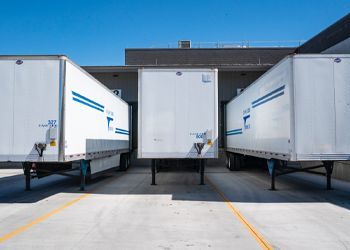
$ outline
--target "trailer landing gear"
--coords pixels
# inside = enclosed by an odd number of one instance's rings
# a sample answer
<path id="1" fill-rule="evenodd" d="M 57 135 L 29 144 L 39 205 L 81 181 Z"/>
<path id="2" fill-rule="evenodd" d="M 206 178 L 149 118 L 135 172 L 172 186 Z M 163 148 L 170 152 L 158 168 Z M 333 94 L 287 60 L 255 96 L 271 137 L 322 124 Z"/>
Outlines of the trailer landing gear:
<path id="1" fill-rule="evenodd" d="M 25 162 L 23 163 L 23 167 L 25 178 L 25 189 L 26 191 L 30 191 L 31 189 L 31 173 L 32 163 L 30 162 Z"/>
<path id="2" fill-rule="evenodd" d="M 80 163 L 80 190 L 83 191 L 85 190 L 86 182 L 86 178 L 89 166 L 89 162 L 85 160 L 81 160 Z"/>
<path id="3" fill-rule="evenodd" d="M 331 184 L 331 176 L 333 171 L 334 163 L 334 162 L 325 161 L 324 163 L 323 161 L 324 166 L 326 170 L 327 186 L 327 190 L 331 190 L 332 189 Z"/>
<path id="4" fill-rule="evenodd" d="M 151 185 L 156 185 L 155 177 L 156 175 L 156 160 L 154 159 L 152 159 L 152 170 L 151 168 L 152 172 L 152 181 Z"/>
<path id="5" fill-rule="evenodd" d="M 282 168 L 280 162 L 281 161 L 274 159 L 268 159 L 267 162 L 268 169 L 271 177 L 271 186 L 270 190 L 276 190 L 275 185 L 275 180 L 277 176 L 284 175 L 297 172 L 305 172 L 317 174 L 321 175 L 325 175 L 326 177 L 327 182 L 326 187 L 327 191 L 332 189 L 331 184 L 331 176 L 333 171 L 334 163 L 333 161 L 325 161 L 324 160 L 323 165 L 304 168 L 300 168 L 290 167 L 287 166 L 287 162 L 282 161 Z M 326 170 L 326 174 L 319 172 L 313 171 L 313 169 L 322 168 L 323 166 Z"/>
<path id="6" fill-rule="evenodd" d="M 275 170 L 276 166 L 276 160 L 272 159 L 268 159 L 270 160 L 267 160 L 268 169 L 271 176 L 271 185 L 270 189 L 271 191 L 275 191 L 276 190 L 275 185 L 276 169 Z"/>
<path id="7" fill-rule="evenodd" d="M 205 159 L 201 159 L 199 160 L 200 162 L 199 161 L 200 167 L 200 185 L 204 185 L 205 183 L 204 184 L 204 179 L 205 163 Z"/>

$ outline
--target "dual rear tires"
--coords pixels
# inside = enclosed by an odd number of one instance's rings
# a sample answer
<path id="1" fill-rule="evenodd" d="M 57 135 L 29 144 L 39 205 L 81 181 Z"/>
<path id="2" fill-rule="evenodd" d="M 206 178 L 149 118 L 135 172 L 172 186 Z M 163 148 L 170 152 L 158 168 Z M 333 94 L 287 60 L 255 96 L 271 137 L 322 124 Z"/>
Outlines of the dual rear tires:
<path id="1" fill-rule="evenodd" d="M 231 153 L 227 152 L 226 155 L 226 167 L 231 171 L 239 171 L 243 165 L 243 156 L 241 155 Z"/>
<path id="2" fill-rule="evenodd" d="M 120 157 L 120 163 L 119 170 L 122 171 L 126 171 L 130 166 L 130 154 L 128 153 L 124 153 L 126 154 L 121 154 Z"/>

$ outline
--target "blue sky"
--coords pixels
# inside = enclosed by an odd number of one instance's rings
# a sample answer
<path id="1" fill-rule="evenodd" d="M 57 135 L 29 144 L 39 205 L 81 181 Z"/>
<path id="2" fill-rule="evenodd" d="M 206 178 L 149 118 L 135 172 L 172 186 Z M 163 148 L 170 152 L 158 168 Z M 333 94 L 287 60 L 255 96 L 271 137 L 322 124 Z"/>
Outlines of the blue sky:
<path id="1" fill-rule="evenodd" d="M 326 27 L 350 12 L 350 0 L 344 0 L 238 0 L 196 1 L 183 0 L 167 1 L 140 1 L 76 0 L 14 1 L 1 1 L 0 29 L 1 33 L 0 54 L 66 54 L 74 61 L 81 65 L 124 65 L 124 48 L 165 46 L 169 43 L 175 43 L 180 39 L 189 39 L 195 42 L 202 42 L 254 40 L 299 40 L 308 39 Z"/>

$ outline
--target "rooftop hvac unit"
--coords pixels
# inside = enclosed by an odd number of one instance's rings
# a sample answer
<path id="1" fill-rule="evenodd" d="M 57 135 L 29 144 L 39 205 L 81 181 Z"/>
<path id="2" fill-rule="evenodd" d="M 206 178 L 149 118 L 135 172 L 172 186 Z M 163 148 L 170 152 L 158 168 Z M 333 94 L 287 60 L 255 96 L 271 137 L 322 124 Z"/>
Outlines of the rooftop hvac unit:
<path id="1" fill-rule="evenodd" d="M 189 40 L 179 40 L 178 43 L 178 48 L 191 48 L 191 41 Z"/>

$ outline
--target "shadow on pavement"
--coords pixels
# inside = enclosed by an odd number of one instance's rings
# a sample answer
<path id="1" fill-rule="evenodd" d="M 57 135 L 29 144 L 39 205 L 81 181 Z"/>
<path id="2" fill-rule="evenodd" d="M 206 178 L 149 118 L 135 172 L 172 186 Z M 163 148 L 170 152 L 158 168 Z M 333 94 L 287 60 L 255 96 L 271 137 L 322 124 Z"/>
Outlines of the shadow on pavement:
<path id="1" fill-rule="evenodd" d="M 266 170 L 259 167 L 249 166 L 239 171 L 232 172 L 223 167 L 208 166 L 206 176 L 231 202 L 239 203 L 330 203 L 350 210 L 350 183 L 333 179 L 334 190 L 325 190 L 325 177 L 304 173 L 297 173 L 279 177 L 276 182 L 278 191 L 269 191 L 270 178 Z M 130 168 L 127 172 L 111 172 L 92 180 L 87 187 L 87 191 L 93 194 L 110 195 L 171 195 L 172 200 L 216 202 L 222 202 L 222 199 L 209 184 L 203 186 L 199 185 L 199 175 L 193 168 L 191 171 L 178 169 L 174 171 L 167 169 L 158 173 L 156 178 L 157 186 L 151 186 L 150 167 L 144 166 Z M 34 203 L 59 193 L 79 193 L 79 179 L 59 176 L 51 176 L 39 180 L 35 179 L 32 182 L 33 191 L 24 191 L 24 175 L 17 175 L 9 177 L 0 178 L 0 203 Z"/>

